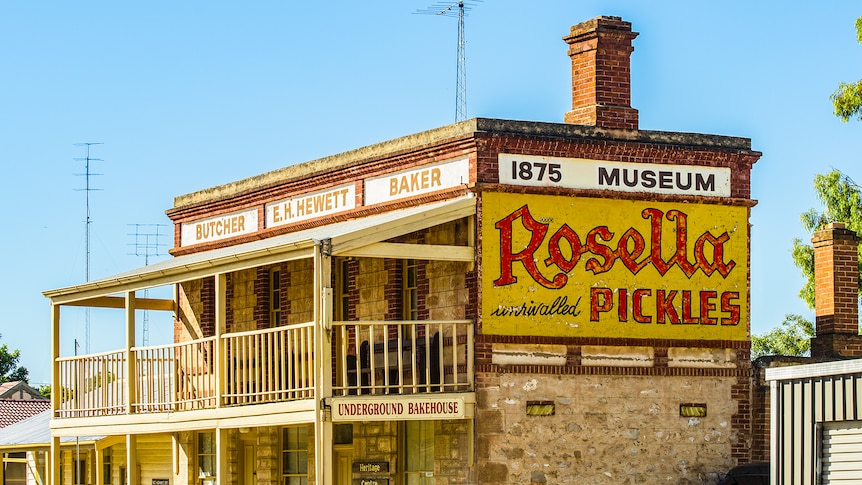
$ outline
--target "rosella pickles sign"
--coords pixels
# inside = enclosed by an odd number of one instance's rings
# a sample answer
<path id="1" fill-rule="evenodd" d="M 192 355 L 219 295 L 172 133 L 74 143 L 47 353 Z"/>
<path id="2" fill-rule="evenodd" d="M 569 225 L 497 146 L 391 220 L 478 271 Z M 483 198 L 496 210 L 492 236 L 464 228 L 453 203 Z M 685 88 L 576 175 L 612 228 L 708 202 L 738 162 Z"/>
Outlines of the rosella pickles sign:
<path id="1" fill-rule="evenodd" d="M 482 206 L 483 274 L 483 331 L 488 334 L 517 335 L 653 338 L 720 340 L 743 340 L 747 338 L 747 208 L 734 206 L 492 193 L 484 193 Z"/>

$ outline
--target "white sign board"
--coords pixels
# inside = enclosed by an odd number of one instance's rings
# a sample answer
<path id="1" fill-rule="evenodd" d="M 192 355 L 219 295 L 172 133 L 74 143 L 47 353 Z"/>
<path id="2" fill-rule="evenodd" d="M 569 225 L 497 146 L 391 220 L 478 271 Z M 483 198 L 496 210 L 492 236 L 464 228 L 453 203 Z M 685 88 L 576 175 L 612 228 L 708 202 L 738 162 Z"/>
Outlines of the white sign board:
<path id="1" fill-rule="evenodd" d="M 376 397 L 331 398 L 332 421 L 375 421 L 408 420 L 459 419 L 463 419 L 465 415 L 465 405 L 463 397 L 402 397 L 391 399 Z"/>
<path id="2" fill-rule="evenodd" d="M 685 165 L 636 163 L 510 154 L 500 154 L 498 159 L 499 183 L 526 186 L 603 190 L 623 192 L 642 192 L 681 195 L 694 195 L 712 197 L 730 197 L 730 167 L 708 167 Z"/>
<path id="3" fill-rule="evenodd" d="M 198 220 L 181 224 L 181 246 L 186 246 L 225 239 L 242 235 L 254 233 L 258 230 L 258 208 L 253 208 Z"/>
<path id="4" fill-rule="evenodd" d="M 302 194 L 274 202 L 265 204 L 265 224 L 267 228 L 275 227 L 350 210 L 356 208 L 356 193 L 355 184 L 352 183 L 314 192 Z"/>
<path id="5" fill-rule="evenodd" d="M 440 163 L 425 165 L 377 177 L 366 179 L 364 185 L 364 193 L 365 205 L 372 205 L 424 194 L 469 184 L 469 158 L 463 158 Z"/>

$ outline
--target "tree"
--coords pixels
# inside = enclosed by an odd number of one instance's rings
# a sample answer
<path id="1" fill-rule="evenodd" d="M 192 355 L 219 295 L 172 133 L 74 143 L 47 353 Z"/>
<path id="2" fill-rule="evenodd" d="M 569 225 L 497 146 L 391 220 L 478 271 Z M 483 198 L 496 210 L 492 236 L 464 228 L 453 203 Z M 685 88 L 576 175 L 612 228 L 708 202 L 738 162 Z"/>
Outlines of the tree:
<path id="1" fill-rule="evenodd" d="M 18 365 L 20 354 L 19 350 L 10 351 L 7 345 L 3 344 L 0 348 L 0 383 L 15 381 L 23 381 L 27 382 L 29 373 L 26 368 Z"/>
<path id="2" fill-rule="evenodd" d="M 818 198 L 823 203 L 824 209 L 821 213 L 813 209 L 801 214 L 801 222 L 804 228 L 811 234 L 831 222 L 842 222 L 849 229 L 854 231 L 862 236 L 862 189 L 847 176 L 837 170 L 833 170 L 824 175 L 819 174 L 814 177 L 814 188 Z M 792 255 L 794 262 L 801 270 L 806 282 L 798 295 L 806 302 L 810 308 L 814 309 L 815 297 L 814 272 L 814 252 L 811 245 L 804 243 L 797 237 L 793 242 Z M 862 244 L 860 244 L 860 256 L 862 256 Z M 860 262 L 860 271 L 862 271 L 862 262 Z M 862 286 L 862 277 L 858 281 Z"/>
<path id="3" fill-rule="evenodd" d="M 766 355 L 799 356 L 809 355 L 810 347 L 810 338 L 815 336 L 814 326 L 812 322 L 797 314 L 787 314 L 781 325 L 762 335 L 752 335 L 751 360 Z"/>
<path id="4" fill-rule="evenodd" d="M 854 83 L 840 83 L 837 89 L 830 97 L 833 103 L 834 109 L 834 114 L 840 118 L 843 122 L 847 122 L 851 117 L 855 117 L 862 121 L 862 79 Z M 862 16 L 856 20 L 857 39 L 862 45 Z"/>

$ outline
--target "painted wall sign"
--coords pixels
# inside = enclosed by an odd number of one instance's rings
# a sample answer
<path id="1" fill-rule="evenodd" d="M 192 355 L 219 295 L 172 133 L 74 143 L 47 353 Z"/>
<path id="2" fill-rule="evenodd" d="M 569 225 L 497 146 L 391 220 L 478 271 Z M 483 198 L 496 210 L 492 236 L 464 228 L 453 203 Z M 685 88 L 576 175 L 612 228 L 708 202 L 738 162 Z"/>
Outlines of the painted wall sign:
<path id="1" fill-rule="evenodd" d="M 319 191 L 302 194 L 274 202 L 265 204 L 265 226 L 269 228 L 333 214 L 356 208 L 356 195 L 355 184 L 351 183 Z"/>
<path id="2" fill-rule="evenodd" d="M 746 207 L 535 195 L 484 193 L 482 202 L 483 330 L 487 334 L 512 335 L 616 337 L 724 340 L 746 340 L 747 332 L 748 225 Z"/>
<path id="3" fill-rule="evenodd" d="M 636 163 L 509 154 L 500 154 L 498 159 L 499 183 L 526 186 L 605 190 L 624 192 L 639 192 L 716 197 L 730 197 L 730 167 L 705 167 L 685 165 Z"/>
<path id="4" fill-rule="evenodd" d="M 463 158 L 445 162 L 426 165 L 372 178 L 366 179 L 364 185 L 365 205 L 371 205 L 424 194 L 455 187 L 469 183 L 469 158 Z"/>
<path id="5" fill-rule="evenodd" d="M 219 240 L 252 233 L 258 231 L 258 208 L 254 208 L 207 218 L 181 224 L 181 246 L 186 246 Z"/>
<path id="6" fill-rule="evenodd" d="M 332 398 L 331 405 L 333 422 L 340 421 L 375 421 L 406 420 L 463 419 L 465 415 L 465 404 L 463 398 L 419 397 L 400 398 L 396 400 L 362 397 L 364 398 Z"/>

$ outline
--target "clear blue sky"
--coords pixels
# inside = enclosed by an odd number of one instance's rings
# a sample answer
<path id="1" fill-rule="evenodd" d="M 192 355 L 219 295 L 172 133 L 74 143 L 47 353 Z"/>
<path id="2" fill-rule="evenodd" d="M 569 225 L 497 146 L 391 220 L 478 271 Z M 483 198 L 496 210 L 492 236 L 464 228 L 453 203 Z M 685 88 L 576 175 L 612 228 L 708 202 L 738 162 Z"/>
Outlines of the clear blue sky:
<path id="1" fill-rule="evenodd" d="M 93 150 L 94 187 L 104 189 L 91 193 L 91 278 L 99 278 L 144 265 L 144 258 L 131 255 L 130 223 L 169 223 L 164 214 L 174 196 L 453 122 L 457 20 L 412 13 L 435 3 L 428 1 L 204 2 L 4 1 L 0 3 L 0 155 L 3 161 L 0 277 L 0 342 L 19 349 L 33 383 L 49 382 L 49 306 L 41 291 L 84 282 L 84 202 L 83 163 L 72 159 L 85 155 L 78 142 L 104 142 Z M 633 106 L 640 111 L 640 129 L 691 132 L 749 137 L 764 157 L 754 166 L 751 259 L 751 314 L 753 331 L 760 334 L 778 324 L 789 311 L 812 316 L 797 296 L 802 280 L 788 253 L 793 237 L 809 238 L 799 226 L 799 213 L 818 205 L 811 188 L 814 174 L 838 167 L 862 183 L 862 122 L 841 123 L 832 114 L 828 96 L 840 82 L 862 79 L 862 47 L 855 40 L 854 20 L 862 14 L 859 1 L 793 2 L 668 2 L 567 0 L 545 1 L 484 0 L 467 17 L 468 116 L 558 122 L 571 107 L 570 64 L 562 38 L 573 24 L 601 15 L 621 15 L 639 33 L 632 59 Z M 123 324 L 93 315 L 91 352 L 119 348 L 112 334 Z M 83 319 L 64 315 L 62 354 L 74 353 L 74 339 L 84 340 Z M 150 343 L 170 341 L 170 325 L 153 322 Z"/>

